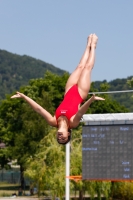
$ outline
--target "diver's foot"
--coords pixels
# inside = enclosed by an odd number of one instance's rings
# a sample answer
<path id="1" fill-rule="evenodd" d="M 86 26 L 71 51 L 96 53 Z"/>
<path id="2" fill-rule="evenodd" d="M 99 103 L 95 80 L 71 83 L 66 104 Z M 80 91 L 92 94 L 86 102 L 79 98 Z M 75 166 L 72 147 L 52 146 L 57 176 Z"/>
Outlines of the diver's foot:
<path id="1" fill-rule="evenodd" d="M 90 34 L 87 39 L 87 44 L 90 48 L 91 45 L 92 39 L 93 34 Z"/>
<path id="2" fill-rule="evenodd" d="M 92 37 L 91 43 L 91 47 L 97 48 L 96 47 L 97 44 L 98 38 L 96 34 L 93 34 Z"/>

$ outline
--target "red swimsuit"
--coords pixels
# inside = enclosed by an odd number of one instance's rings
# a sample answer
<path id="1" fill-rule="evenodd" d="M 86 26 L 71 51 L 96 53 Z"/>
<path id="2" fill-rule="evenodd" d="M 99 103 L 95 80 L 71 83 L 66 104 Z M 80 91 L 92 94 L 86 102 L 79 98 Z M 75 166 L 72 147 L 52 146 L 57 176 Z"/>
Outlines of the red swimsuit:
<path id="1" fill-rule="evenodd" d="M 68 91 L 65 95 L 63 100 L 59 106 L 56 110 L 55 115 L 57 120 L 61 115 L 62 115 L 66 116 L 68 119 L 69 121 L 71 117 L 77 113 L 79 104 L 83 102 L 83 100 L 80 95 L 78 91 L 78 87 L 77 85 L 73 85 Z"/>

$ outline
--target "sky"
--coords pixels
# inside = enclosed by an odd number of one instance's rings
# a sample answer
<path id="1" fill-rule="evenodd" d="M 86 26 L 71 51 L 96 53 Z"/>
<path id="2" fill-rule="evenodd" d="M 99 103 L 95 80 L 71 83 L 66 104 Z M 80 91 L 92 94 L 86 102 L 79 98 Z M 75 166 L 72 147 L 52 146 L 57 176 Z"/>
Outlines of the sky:
<path id="1" fill-rule="evenodd" d="M 20 55 L 27 55 L 54 65 L 54 66 L 69 72 L 72 73 L 78 64 L 82 56 L 86 46 L 88 34 L 96 33 L 98 37 L 98 44 L 96 50 L 96 58 L 95 65 L 92 72 L 92 81 L 101 81 L 105 80 L 110 81 L 119 78 L 126 78 L 133 75 L 133 1 L 131 0 L 75 0 L 0 0 L 0 49 L 3 50 Z"/>

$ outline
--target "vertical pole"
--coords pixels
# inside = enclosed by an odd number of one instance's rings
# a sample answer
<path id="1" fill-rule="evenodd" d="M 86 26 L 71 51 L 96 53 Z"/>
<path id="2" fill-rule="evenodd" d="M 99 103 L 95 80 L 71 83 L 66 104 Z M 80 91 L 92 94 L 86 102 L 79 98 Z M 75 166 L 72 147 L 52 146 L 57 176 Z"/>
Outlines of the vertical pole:
<path id="1" fill-rule="evenodd" d="M 66 177 L 69 176 L 70 176 L 70 142 L 66 144 Z M 66 178 L 66 189 L 65 200 L 70 200 L 70 189 L 69 182 L 69 178 Z"/>

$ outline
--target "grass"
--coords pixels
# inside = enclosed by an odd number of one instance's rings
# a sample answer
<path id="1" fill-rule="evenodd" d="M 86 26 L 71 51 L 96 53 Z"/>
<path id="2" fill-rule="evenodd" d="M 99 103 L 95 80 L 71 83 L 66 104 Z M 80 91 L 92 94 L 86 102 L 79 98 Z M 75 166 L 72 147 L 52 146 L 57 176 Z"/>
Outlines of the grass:
<path id="1" fill-rule="evenodd" d="M 12 196 L 13 193 L 16 193 L 11 190 L 7 190 L 9 191 L 5 190 L 7 191 L 3 190 L 0 190 L 0 197 L 7 197 Z"/>
<path id="2" fill-rule="evenodd" d="M 13 193 L 16 193 L 18 196 L 18 191 L 20 187 L 20 185 L 18 184 L 13 184 L 4 182 L 0 182 L 0 197 L 7 197 L 12 196 Z M 28 191 L 26 188 L 25 193 L 28 193 L 29 192 L 29 188 Z"/>
<path id="3" fill-rule="evenodd" d="M 0 182 L 0 187 L 15 186 L 17 186 L 15 185 L 19 186 L 19 184 L 13 184 L 5 182 Z"/>
<path id="4" fill-rule="evenodd" d="M 13 184 L 4 182 L 0 182 L 0 197 L 11 197 L 13 193 L 16 193 L 18 196 L 18 191 L 20 187 L 20 185 L 18 184 Z M 72 200 L 76 199 L 78 200 L 78 195 L 79 195 L 77 191 L 76 198 L 74 198 L 75 194 L 76 193 L 72 192 L 71 195 L 72 196 L 74 197 L 70 199 Z M 29 189 L 27 188 L 26 187 L 25 194 L 28 193 L 29 193 Z M 50 192 L 48 191 L 44 191 L 47 193 L 42 196 L 46 195 L 46 196 L 49 194 L 46 194 Z M 89 200 L 90 200 L 89 196 L 87 199 L 87 197 L 84 199 Z M 105 200 L 105 198 L 102 198 L 102 200 Z M 86 192 L 86 196 L 88 196 L 87 194 Z M 97 198 L 94 199 L 97 200 Z"/>

